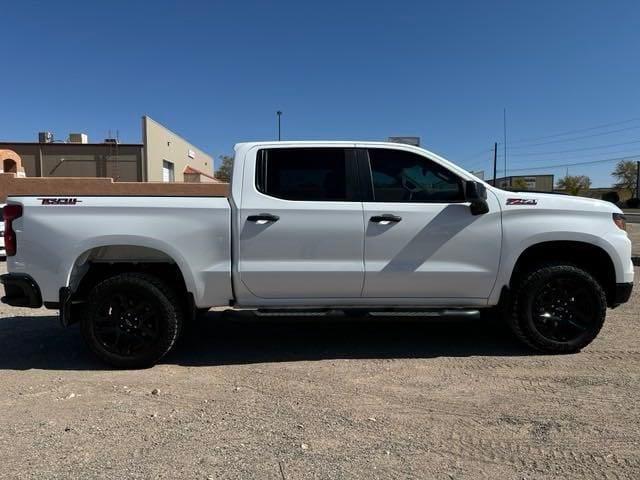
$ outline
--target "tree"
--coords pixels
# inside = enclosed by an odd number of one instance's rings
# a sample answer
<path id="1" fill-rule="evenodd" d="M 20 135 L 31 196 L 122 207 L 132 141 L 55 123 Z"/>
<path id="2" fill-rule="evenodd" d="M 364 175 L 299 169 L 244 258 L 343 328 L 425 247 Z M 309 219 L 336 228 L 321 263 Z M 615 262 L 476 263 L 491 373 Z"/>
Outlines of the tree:
<path id="1" fill-rule="evenodd" d="M 512 182 L 511 189 L 514 190 L 527 190 L 528 186 L 526 181 L 522 178 L 517 178 Z"/>
<path id="2" fill-rule="evenodd" d="M 636 189 L 637 167 L 636 161 L 628 160 L 622 160 L 617 163 L 615 168 L 611 175 L 617 179 L 615 187 L 628 190 L 633 194 Z M 636 197 L 638 196 L 638 192 L 636 192 Z"/>
<path id="3" fill-rule="evenodd" d="M 220 155 L 221 164 L 217 171 L 214 173 L 215 178 L 219 180 L 224 182 L 229 183 L 231 178 L 233 163 L 233 157 L 228 155 Z"/>
<path id="4" fill-rule="evenodd" d="M 576 196 L 581 192 L 589 189 L 591 185 L 591 179 L 587 176 L 581 175 L 575 176 L 567 175 L 564 177 L 559 179 L 557 183 L 558 188 L 565 191 L 570 194 Z"/>

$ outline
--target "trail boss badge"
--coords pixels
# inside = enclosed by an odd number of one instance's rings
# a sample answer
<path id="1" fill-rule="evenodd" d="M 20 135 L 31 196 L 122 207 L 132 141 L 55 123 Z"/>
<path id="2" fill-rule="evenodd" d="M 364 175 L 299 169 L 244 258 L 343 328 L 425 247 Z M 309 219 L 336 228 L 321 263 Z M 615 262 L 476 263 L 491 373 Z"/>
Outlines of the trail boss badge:
<path id="1" fill-rule="evenodd" d="M 537 205 L 537 200 L 535 199 L 510 198 L 509 198 L 508 198 L 506 202 L 506 205 L 521 205 L 528 206 Z"/>
<path id="2" fill-rule="evenodd" d="M 51 205 L 72 206 L 82 202 L 76 198 L 37 198 L 41 201 L 41 205 Z"/>

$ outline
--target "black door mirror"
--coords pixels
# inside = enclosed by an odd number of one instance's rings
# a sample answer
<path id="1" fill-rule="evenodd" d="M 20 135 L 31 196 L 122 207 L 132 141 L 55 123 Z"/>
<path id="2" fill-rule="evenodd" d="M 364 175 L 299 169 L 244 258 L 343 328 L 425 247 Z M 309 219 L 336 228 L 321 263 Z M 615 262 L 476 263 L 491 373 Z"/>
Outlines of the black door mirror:
<path id="1" fill-rule="evenodd" d="M 486 188 L 482 183 L 474 181 L 467 181 L 465 184 L 465 200 L 470 202 L 470 210 L 473 215 L 478 215 L 488 213 L 489 209 L 487 201 L 487 193 Z"/>

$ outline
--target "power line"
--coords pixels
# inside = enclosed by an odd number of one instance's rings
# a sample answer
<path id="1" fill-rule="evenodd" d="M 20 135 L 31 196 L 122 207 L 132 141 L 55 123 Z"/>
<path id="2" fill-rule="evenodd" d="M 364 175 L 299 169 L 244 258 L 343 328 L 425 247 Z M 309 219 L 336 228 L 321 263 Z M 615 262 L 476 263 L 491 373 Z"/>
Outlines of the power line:
<path id="1" fill-rule="evenodd" d="M 550 138 L 554 138 L 566 135 L 588 131 L 596 130 L 602 128 L 630 123 L 640 120 L 640 117 L 631 118 L 631 119 L 615 122 L 613 122 L 585 128 L 566 131 L 559 133 L 542 136 L 532 137 L 520 139 L 511 143 L 514 144 L 533 141 L 542 140 Z"/>
<path id="2" fill-rule="evenodd" d="M 490 148 L 486 148 L 488 149 L 484 149 L 474 154 L 469 156 L 462 160 L 461 159 L 462 162 L 472 160 L 482 155 L 487 154 L 492 152 L 492 149 Z"/>
<path id="3" fill-rule="evenodd" d="M 640 143 L 640 140 L 635 140 L 633 141 L 616 143 L 612 144 L 592 146 L 565 150 L 541 152 L 535 152 L 515 153 L 511 155 L 516 156 L 531 156 L 552 155 L 564 153 L 568 153 L 580 151 L 594 150 L 598 149 L 607 148 L 623 145 L 635 144 Z"/>
<path id="4" fill-rule="evenodd" d="M 569 142 L 584 139 L 616 133 L 636 129 L 640 129 L 640 125 L 629 127 L 603 132 L 587 135 L 565 139 L 559 139 L 546 142 L 537 143 L 520 145 L 513 146 L 509 146 L 510 149 L 516 149 L 533 147 L 545 145 L 558 143 Z"/>
<path id="5" fill-rule="evenodd" d="M 562 168 L 575 166 L 596 164 L 601 163 L 606 163 L 616 161 L 630 160 L 633 159 L 640 158 L 640 155 L 633 155 L 631 156 L 603 159 L 591 161 L 562 164 L 541 166 L 515 169 L 511 169 L 511 171 L 525 171 L 546 169 L 557 168 Z"/>
<path id="6" fill-rule="evenodd" d="M 636 155 L 636 154 L 640 155 L 637 151 L 637 146 L 636 149 L 629 150 L 629 149 L 604 152 L 575 156 L 563 157 L 557 159 L 558 161 L 579 160 L 586 160 L 590 158 L 595 159 L 600 156 L 605 155 L 631 154 Z M 516 166 L 520 165 L 526 162 L 536 163 L 539 162 L 546 162 L 550 160 L 547 158 L 539 158 L 537 159 L 521 159 L 516 162 Z"/>

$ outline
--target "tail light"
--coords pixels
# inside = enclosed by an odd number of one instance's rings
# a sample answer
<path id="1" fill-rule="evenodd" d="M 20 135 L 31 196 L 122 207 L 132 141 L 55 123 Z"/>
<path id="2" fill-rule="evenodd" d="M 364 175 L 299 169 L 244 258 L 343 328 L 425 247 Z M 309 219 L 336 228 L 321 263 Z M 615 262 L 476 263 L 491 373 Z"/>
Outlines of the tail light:
<path id="1" fill-rule="evenodd" d="M 619 229 L 627 231 L 626 230 L 626 219 L 625 215 L 617 213 L 613 213 L 613 221 Z"/>
<path id="2" fill-rule="evenodd" d="M 3 209 L 4 225 L 4 235 L 6 255 L 9 256 L 15 256 L 17 249 L 17 241 L 15 232 L 12 225 L 13 220 L 21 217 L 23 213 L 23 209 L 22 205 L 11 204 L 9 205 L 5 205 Z"/>

